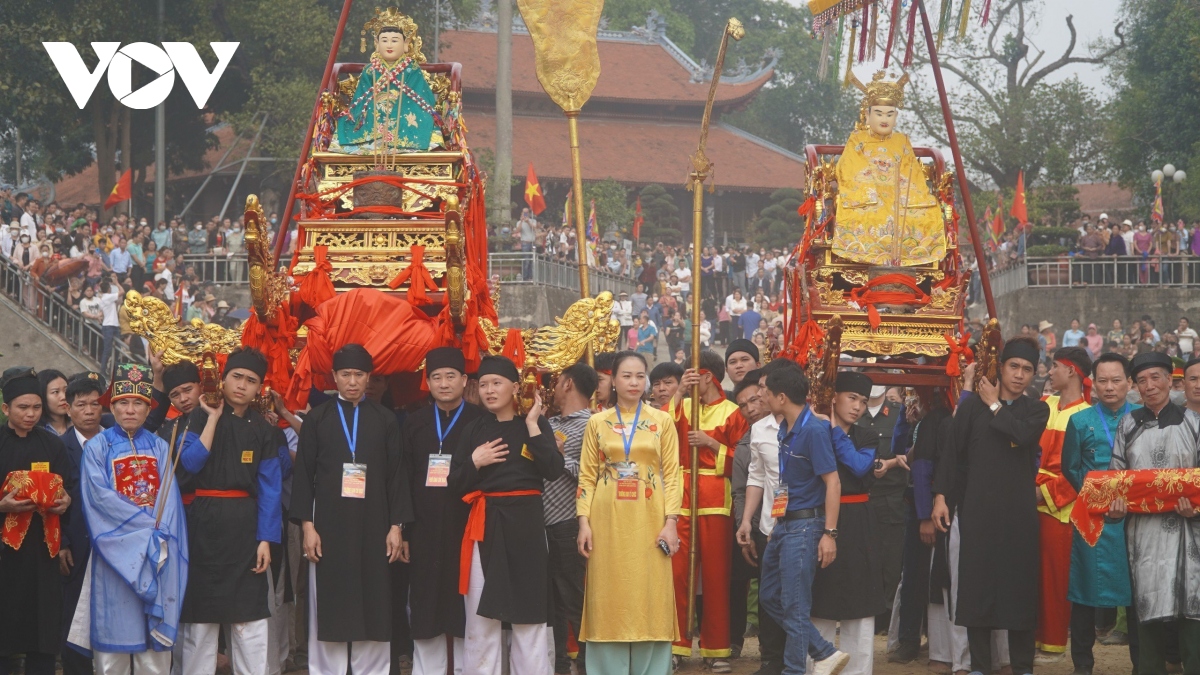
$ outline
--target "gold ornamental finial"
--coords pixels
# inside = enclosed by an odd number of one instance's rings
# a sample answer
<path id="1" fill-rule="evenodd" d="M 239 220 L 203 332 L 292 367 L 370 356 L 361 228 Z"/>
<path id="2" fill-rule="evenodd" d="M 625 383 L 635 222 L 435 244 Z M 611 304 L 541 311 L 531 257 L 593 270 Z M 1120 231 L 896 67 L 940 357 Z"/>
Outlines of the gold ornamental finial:
<path id="1" fill-rule="evenodd" d="M 376 6 L 373 17 L 365 23 L 361 32 L 360 47 L 361 52 L 366 53 L 366 38 L 368 31 L 375 39 L 385 29 L 399 30 L 403 34 L 408 45 L 406 56 L 415 56 L 421 53 L 421 39 L 416 36 L 418 26 L 412 18 L 402 13 L 395 7 L 388 7 L 385 11 Z"/>
<path id="2" fill-rule="evenodd" d="M 865 85 L 859 81 L 852 71 L 849 74 L 850 82 L 865 94 L 861 106 L 864 111 L 873 106 L 888 106 L 902 108 L 904 104 L 904 88 L 909 81 L 909 74 L 903 74 L 898 80 L 892 81 L 883 80 L 887 73 L 881 70 L 875 73 L 870 83 Z"/>

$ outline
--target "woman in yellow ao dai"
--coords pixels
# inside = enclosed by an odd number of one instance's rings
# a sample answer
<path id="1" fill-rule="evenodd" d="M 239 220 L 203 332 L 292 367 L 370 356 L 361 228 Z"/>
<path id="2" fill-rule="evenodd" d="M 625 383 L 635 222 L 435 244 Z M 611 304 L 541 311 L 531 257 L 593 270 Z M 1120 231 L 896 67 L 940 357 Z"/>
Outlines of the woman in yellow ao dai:
<path id="1" fill-rule="evenodd" d="M 681 476 L 677 433 L 672 416 L 641 401 L 646 381 L 646 361 L 635 352 L 621 352 L 613 363 L 613 387 L 616 398 L 614 406 L 593 416 L 585 429 L 580 464 L 577 509 L 580 553 L 589 558 L 580 641 L 587 642 L 586 657 L 587 671 L 593 675 L 623 675 L 646 672 L 669 673 L 671 666 L 671 644 L 678 636 L 670 556 L 659 547 L 660 539 L 673 555 L 680 546 L 674 523 L 681 510 Z"/>

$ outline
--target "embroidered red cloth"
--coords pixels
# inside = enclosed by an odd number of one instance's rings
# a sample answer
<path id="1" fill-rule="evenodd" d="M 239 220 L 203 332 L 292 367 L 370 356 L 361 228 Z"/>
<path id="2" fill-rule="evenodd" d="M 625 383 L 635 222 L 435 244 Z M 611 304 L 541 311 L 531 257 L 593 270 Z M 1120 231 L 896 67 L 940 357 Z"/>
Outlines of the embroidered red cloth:
<path id="1" fill-rule="evenodd" d="M 30 526 L 34 512 L 43 519 L 44 539 L 51 558 L 56 557 L 59 553 L 61 542 L 60 515 L 48 512 L 64 489 L 62 477 L 56 474 L 44 471 L 21 471 L 9 472 L 0 491 L 5 494 L 12 493 L 17 499 L 30 499 L 37 508 L 33 511 L 7 514 L 0 535 L 0 541 L 16 550 L 20 549 Z"/>
<path id="2" fill-rule="evenodd" d="M 1128 505 L 1128 514 L 1160 514 L 1174 511 L 1180 497 L 1187 497 L 1195 505 L 1200 505 L 1200 468 L 1181 469 L 1094 471 L 1088 473 L 1079 492 L 1070 517 L 1073 524 L 1087 543 L 1092 546 L 1096 545 L 1104 528 L 1105 517 L 1113 500 L 1123 497 Z"/>
<path id="3" fill-rule="evenodd" d="M 137 506 L 145 508 L 154 506 L 160 486 L 160 476 L 157 458 L 151 455 L 129 455 L 112 460 L 112 465 L 116 491 Z"/>

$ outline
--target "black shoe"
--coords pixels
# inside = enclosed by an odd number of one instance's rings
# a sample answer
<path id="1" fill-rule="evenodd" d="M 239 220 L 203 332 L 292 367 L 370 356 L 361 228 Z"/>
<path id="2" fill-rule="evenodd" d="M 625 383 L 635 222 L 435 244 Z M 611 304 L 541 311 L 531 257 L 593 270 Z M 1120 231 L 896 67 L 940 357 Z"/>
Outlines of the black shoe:
<path id="1" fill-rule="evenodd" d="M 1092 675 L 1093 671 L 1092 668 L 1080 667 L 1076 667 L 1072 673 L 1072 675 Z"/>
<path id="2" fill-rule="evenodd" d="M 751 675 L 782 675 L 783 669 L 782 664 L 779 664 L 768 661 L 763 661 L 759 669 Z"/>
<path id="3" fill-rule="evenodd" d="M 920 645 L 916 643 L 906 642 L 901 642 L 895 651 L 889 654 L 887 659 L 889 663 L 894 663 L 905 664 L 916 660 L 919 652 Z"/>

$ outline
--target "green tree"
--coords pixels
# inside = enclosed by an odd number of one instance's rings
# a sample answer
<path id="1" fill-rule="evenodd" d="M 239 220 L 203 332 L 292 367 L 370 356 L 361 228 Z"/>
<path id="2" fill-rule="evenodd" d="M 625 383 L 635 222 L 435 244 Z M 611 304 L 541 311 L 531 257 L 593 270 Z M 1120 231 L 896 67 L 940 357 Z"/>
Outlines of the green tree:
<path id="1" fill-rule="evenodd" d="M 671 195 L 661 185 L 653 184 L 643 187 L 639 194 L 644 221 L 641 231 L 641 240 L 651 243 L 663 242 L 674 245 L 682 242 L 684 238 L 680 225 L 680 212 Z"/>
<path id="2" fill-rule="evenodd" d="M 1115 30 L 1115 41 L 1100 45 L 1086 55 L 1076 55 L 1077 33 L 1070 15 L 1065 19 L 1070 38 L 1068 45 L 1054 60 L 1043 61 L 1046 54 L 1029 42 L 1026 25 L 1035 19 L 1042 0 L 1004 0 L 992 8 L 992 27 L 983 35 L 969 33 L 962 41 L 946 40 L 939 54 L 942 69 L 961 82 L 948 93 L 967 170 L 988 176 L 999 187 L 1012 189 L 1023 170 L 1027 188 L 1037 183 L 1051 153 L 1065 152 L 1073 181 L 1102 171 L 1106 146 L 1102 132 L 1109 112 L 1093 91 L 1075 77 L 1049 82 L 1049 77 L 1074 64 L 1106 64 L 1126 46 L 1119 24 Z M 909 100 L 925 132 L 943 145 L 948 145 L 940 105 L 931 83 L 922 78 L 910 87 Z M 918 58 L 924 66 L 926 56 L 918 50 Z"/>
<path id="3" fill-rule="evenodd" d="M 585 219 L 589 216 L 593 199 L 595 204 L 597 235 L 601 237 L 613 232 L 620 237 L 630 237 L 634 212 L 629 203 L 629 190 L 613 178 L 607 178 L 601 181 L 584 185 L 585 209 Z"/>
<path id="4" fill-rule="evenodd" d="M 759 215 L 751 224 L 750 237 L 759 244 L 769 247 L 778 247 L 782 250 L 789 250 L 795 245 L 804 225 L 798 213 L 798 209 L 805 199 L 804 192 L 795 189 L 785 188 L 777 190 L 770 195 L 771 204 L 762 210 Z"/>
<path id="5" fill-rule="evenodd" d="M 666 33 L 669 39 L 686 52 L 691 52 L 695 42 L 695 29 L 690 18 L 684 14 L 673 9 L 671 0 L 607 0 L 604 5 L 603 16 L 604 26 L 611 30 L 627 31 L 636 26 L 644 26 L 651 10 L 658 11 L 666 23 Z"/>
<path id="6" fill-rule="evenodd" d="M 1109 135 L 1112 145 L 1109 164 L 1122 186 L 1133 189 L 1148 209 L 1155 192 L 1148 173 L 1168 163 L 1192 173 L 1191 158 L 1200 151 L 1200 38 L 1200 13 L 1196 2 L 1184 0 L 1127 0 L 1122 4 L 1129 28 L 1129 47 L 1113 65 L 1112 70 L 1118 89 L 1112 106 L 1114 121 Z M 1193 220 L 1200 217 L 1200 178 L 1200 172 L 1180 185 L 1164 184 L 1164 205 L 1167 219 L 1183 218 Z"/>

